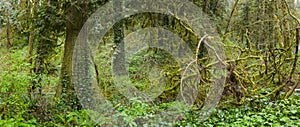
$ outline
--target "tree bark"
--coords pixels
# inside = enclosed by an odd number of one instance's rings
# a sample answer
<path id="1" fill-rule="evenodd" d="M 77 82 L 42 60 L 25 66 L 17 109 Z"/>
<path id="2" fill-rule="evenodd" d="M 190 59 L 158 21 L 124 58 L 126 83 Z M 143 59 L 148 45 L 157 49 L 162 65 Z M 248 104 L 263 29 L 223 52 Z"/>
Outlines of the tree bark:
<path id="1" fill-rule="evenodd" d="M 9 53 L 12 45 L 11 42 L 11 25 L 9 20 L 8 18 L 7 27 L 7 49 Z"/>
<path id="2" fill-rule="evenodd" d="M 291 43 L 290 42 L 291 40 L 290 33 L 287 31 L 290 30 L 290 26 L 287 18 L 286 18 L 288 14 L 288 8 L 286 4 L 285 3 L 286 1 L 285 0 L 281 0 L 281 6 L 282 4 L 281 8 L 283 15 L 284 16 L 282 21 L 282 25 L 284 32 L 285 30 L 284 35 L 284 48 L 286 48 L 290 47 Z M 291 55 L 290 53 L 289 55 Z"/>
<path id="3" fill-rule="evenodd" d="M 114 59 L 113 60 L 113 67 L 116 73 L 117 71 L 118 75 L 122 75 L 126 74 L 125 61 L 125 46 L 123 41 L 124 37 L 124 23 L 125 22 L 121 21 L 114 24 L 113 28 L 114 38 L 114 42 L 116 46 L 116 48 L 117 54 L 116 54 Z M 122 2 L 119 2 L 115 1 L 113 7 L 114 11 L 117 12 L 121 12 L 122 10 Z M 118 16 L 119 15 L 115 15 L 115 20 Z"/>
<path id="4" fill-rule="evenodd" d="M 61 98 L 65 103 L 73 108 L 79 108 L 81 107 L 78 102 L 78 98 L 76 97 L 75 92 L 74 86 L 72 83 L 72 65 L 74 48 L 75 42 L 80 31 L 83 25 L 87 18 L 87 14 L 84 12 L 87 12 L 87 2 L 83 1 L 78 1 L 77 3 L 79 4 L 73 6 L 70 2 L 67 6 L 67 14 L 66 19 L 67 17 L 66 30 L 66 38 L 64 46 L 64 53 L 62 63 L 60 79 L 60 83 L 57 88 L 56 91 L 55 97 L 57 98 Z"/>

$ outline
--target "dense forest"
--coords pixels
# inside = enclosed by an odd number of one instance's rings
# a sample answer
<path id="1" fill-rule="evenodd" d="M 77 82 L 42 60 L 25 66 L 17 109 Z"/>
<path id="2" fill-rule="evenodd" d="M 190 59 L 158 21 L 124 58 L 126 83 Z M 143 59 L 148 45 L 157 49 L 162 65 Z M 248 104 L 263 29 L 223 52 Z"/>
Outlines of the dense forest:
<path id="1" fill-rule="evenodd" d="M 246 126 L 300 126 L 300 27 L 300 0 L 149 0 L 0 0 L 0 126 L 124 126 Z"/>

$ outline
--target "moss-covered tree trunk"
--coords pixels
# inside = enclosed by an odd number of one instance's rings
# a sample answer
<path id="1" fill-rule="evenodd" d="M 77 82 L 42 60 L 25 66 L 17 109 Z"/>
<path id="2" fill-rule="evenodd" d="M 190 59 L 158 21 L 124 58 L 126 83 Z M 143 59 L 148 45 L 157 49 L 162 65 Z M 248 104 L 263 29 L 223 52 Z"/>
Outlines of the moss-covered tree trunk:
<path id="1" fill-rule="evenodd" d="M 74 48 L 75 42 L 80 31 L 83 25 L 87 18 L 86 9 L 87 11 L 87 2 L 80 0 L 82 1 L 78 1 L 76 5 L 72 5 L 70 2 L 67 6 L 67 12 L 66 19 L 67 17 L 66 28 L 66 38 L 64 46 L 64 55 L 62 61 L 60 80 L 60 83 L 57 88 L 55 97 L 57 98 L 61 98 L 66 104 L 66 105 L 70 106 L 75 109 L 81 107 L 76 96 L 74 86 L 72 83 L 72 65 Z"/>

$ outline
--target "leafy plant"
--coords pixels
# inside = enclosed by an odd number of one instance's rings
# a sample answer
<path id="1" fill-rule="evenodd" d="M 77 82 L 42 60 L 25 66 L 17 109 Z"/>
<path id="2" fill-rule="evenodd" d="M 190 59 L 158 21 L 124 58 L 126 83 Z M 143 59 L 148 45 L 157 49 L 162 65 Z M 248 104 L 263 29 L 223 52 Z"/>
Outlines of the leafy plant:
<path id="1" fill-rule="evenodd" d="M 245 105 L 240 107 L 234 107 L 232 108 L 228 107 L 224 109 L 218 110 L 214 113 L 210 119 L 203 123 L 204 126 L 299 126 L 300 120 L 300 107 L 299 109 L 300 103 L 299 96 L 294 95 L 292 98 L 285 100 L 277 101 L 273 102 L 267 101 L 262 101 L 258 102 L 262 105 L 256 106 Z"/>

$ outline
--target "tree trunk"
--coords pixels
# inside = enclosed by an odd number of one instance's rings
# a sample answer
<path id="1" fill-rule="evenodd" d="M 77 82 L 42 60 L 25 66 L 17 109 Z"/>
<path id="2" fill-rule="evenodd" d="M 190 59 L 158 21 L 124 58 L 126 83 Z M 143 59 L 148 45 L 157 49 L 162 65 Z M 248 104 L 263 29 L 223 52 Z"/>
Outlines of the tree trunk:
<path id="1" fill-rule="evenodd" d="M 291 42 L 290 32 L 289 34 L 290 27 L 289 22 L 287 18 L 288 12 L 288 8 L 285 3 L 286 2 L 285 0 L 281 0 L 281 5 L 282 5 L 281 7 L 282 13 L 284 17 L 283 16 L 282 23 L 283 31 L 285 31 L 284 34 L 284 48 L 286 48 L 290 47 L 291 43 L 290 40 Z M 290 55 L 292 54 L 287 54 Z"/>
<path id="2" fill-rule="evenodd" d="M 33 22 L 32 20 L 29 24 L 29 30 L 31 31 L 29 35 L 28 44 L 29 44 L 28 55 L 28 63 L 31 64 L 32 64 L 32 60 L 33 62 L 32 57 L 33 53 L 34 41 L 34 32 L 35 32 L 33 28 Z M 32 2 L 35 4 L 32 6 L 32 8 L 28 11 L 32 11 L 31 12 L 27 12 L 29 13 L 29 17 L 33 18 L 35 15 L 36 8 L 37 4 L 36 0 Z"/>
<path id="3" fill-rule="evenodd" d="M 29 31 L 30 29 L 28 40 L 28 47 L 29 45 L 28 54 L 28 62 L 31 66 L 33 62 L 33 56 L 34 40 L 34 35 L 33 24 L 32 19 L 29 24 Z M 33 5 L 29 11 L 28 14 L 29 14 L 28 16 L 32 18 L 34 17 L 37 3 L 36 1 L 37 0 L 33 1 Z M 31 80 L 32 86 L 28 88 L 28 97 L 32 98 L 32 93 L 34 90 L 35 83 L 33 79 L 34 78 L 33 76 Z M 29 73 L 30 75 L 34 73 L 35 72 L 35 68 L 30 68 Z M 28 0 L 29 4 L 30 6 L 31 4 L 30 0 L 29 2 Z"/>
<path id="4" fill-rule="evenodd" d="M 124 23 L 125 22 L 121 21 L 114 24 L 113 28 L 114 38 L 114 42 L 116 46 L 116 49 L 115 49 L 118 53 L 116 54 L 114 59 L 113 60 L 113 66 L 115 73 L 116 71 L 118 75 L 122 75 L 126 74 L 125 61 L 125 46 L 123 41 L 124 37 Z M 122 2 L 114 2 L 113 9 L 117 12 L 121 12 L 122 10 Z M 115 19 L 116 19 L 118 15 L 115 15 Z"/>
<path id="5" fill-rule="evenodd" d="M 67 17 L 66 30 L 66 38 L 64 46 L 64 54 L 62 62 L 61 72 L 60 79 L 60 83 L 57 88 L 55 97 L 57 98 L 61 98 L 68 106 L 70 106 L 75 109 L 81 107 L 78 102 L 78 98 L 76 96 L 74 86 L 72 83 L 72 65 L 74 48 L 75 42 L 80 31 L 83 25 L 87 18 L 87 16 L 85 13 L 87 9 L 87 5 L 85 1 L 81 1 L 76 5 L 71 5 L 71 3 L 67 5 L 67 14 L 66 19 Z"/>
<path id="6" fill-rule="evenodd" d="M 7 49 L 9 53 L 12 45 L 11 42 L 11 25 L 9 20 L 8 18 L 7 27 Z"/>

